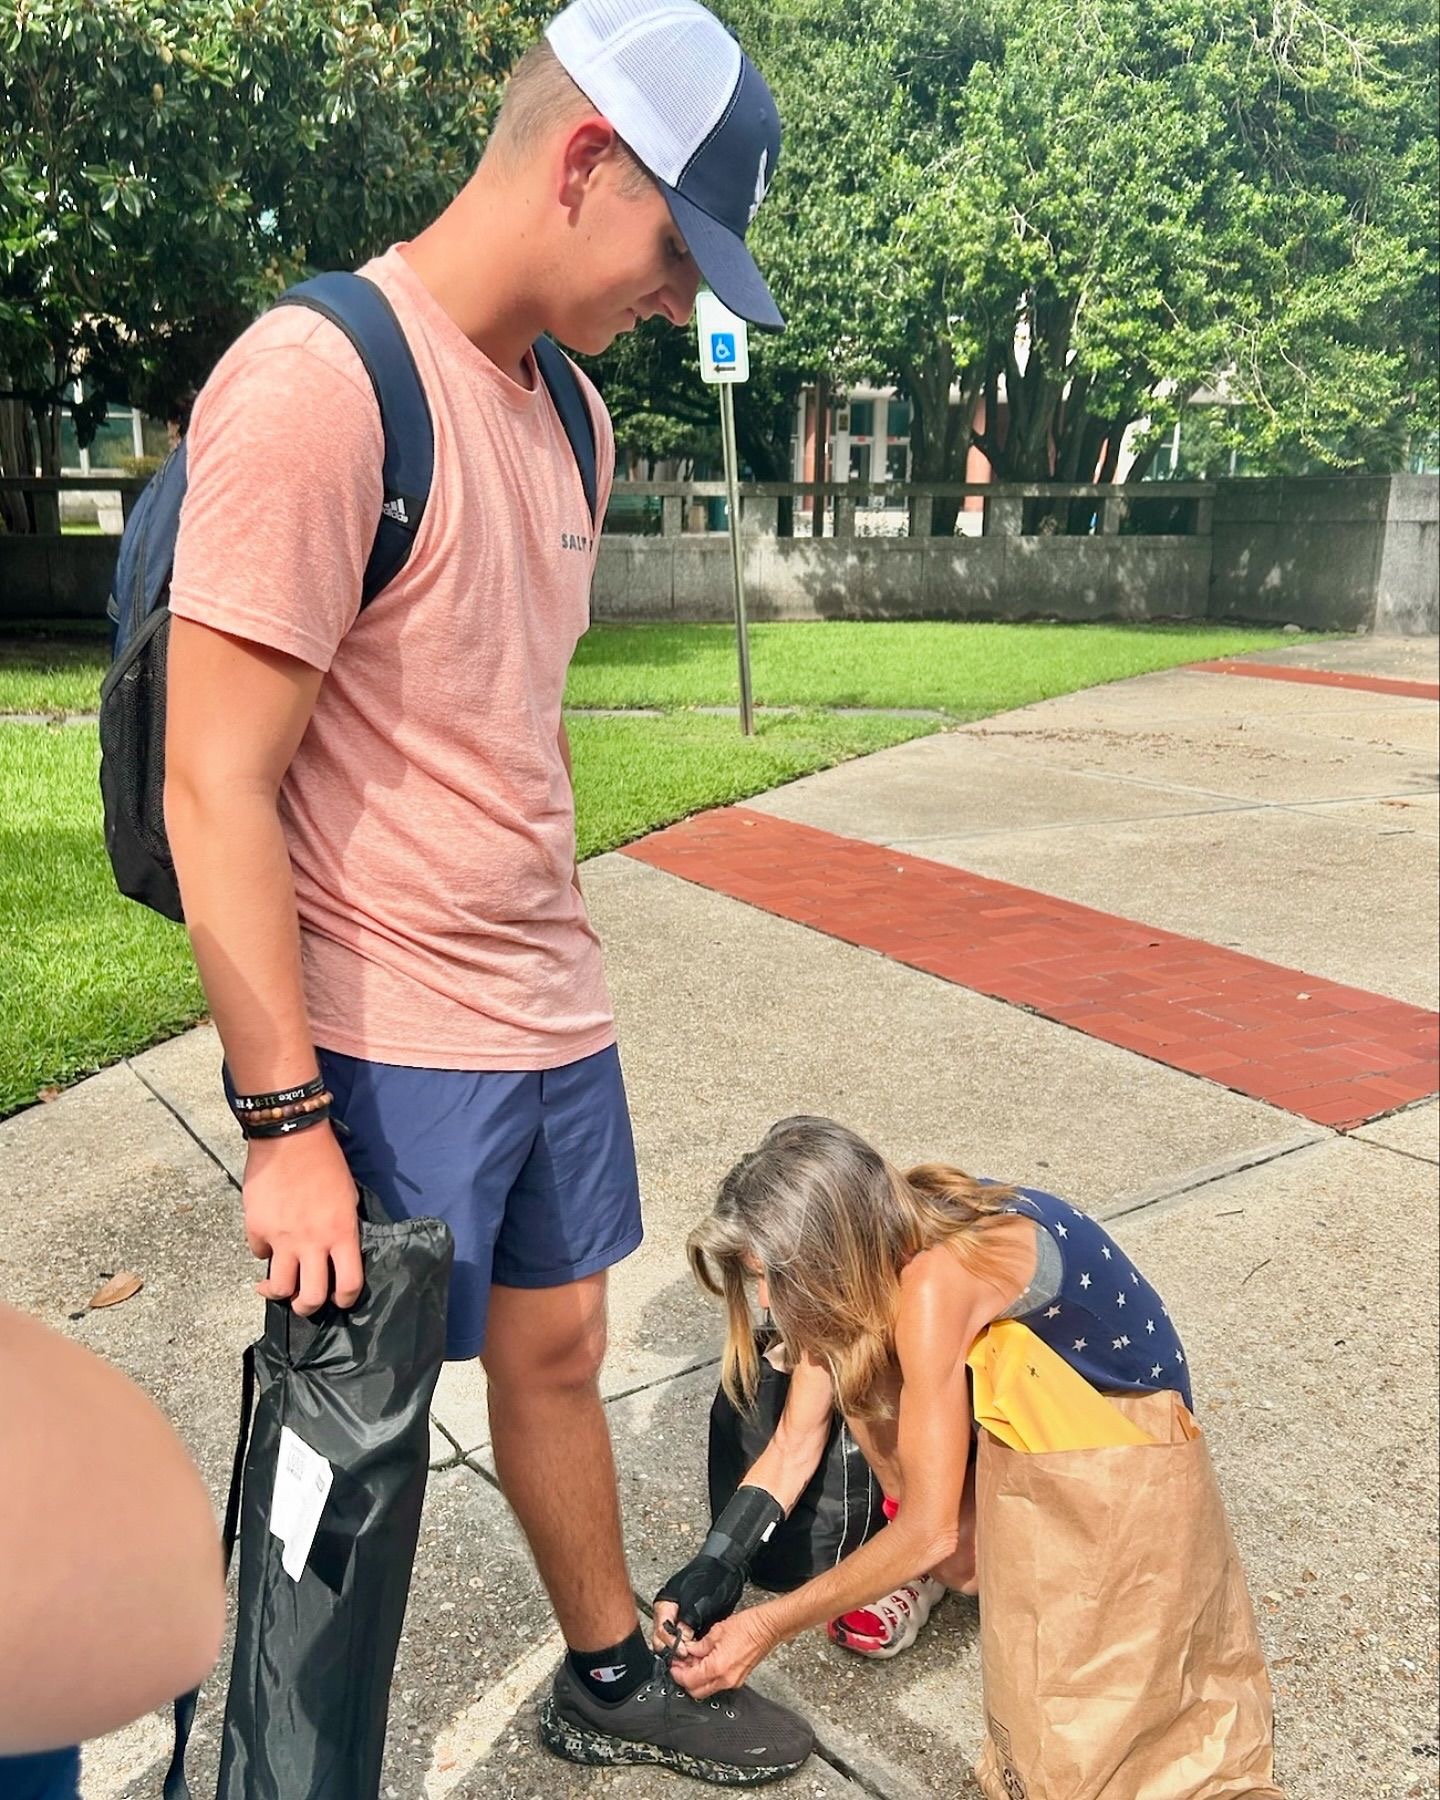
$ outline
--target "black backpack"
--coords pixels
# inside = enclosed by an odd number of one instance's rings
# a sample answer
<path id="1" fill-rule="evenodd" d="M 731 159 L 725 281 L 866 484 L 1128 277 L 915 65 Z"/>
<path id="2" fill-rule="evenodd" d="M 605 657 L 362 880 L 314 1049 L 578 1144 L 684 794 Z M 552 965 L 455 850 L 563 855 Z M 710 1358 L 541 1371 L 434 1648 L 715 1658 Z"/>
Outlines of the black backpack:
<path id="1" fill-rule="evenodd" d="M 837 1415 L 818 1469 L 786 1519 L 776 1528 L 752 1559 L 748 1573 L 753 1584 L 774 1592 L 788 1592 L 820 1574 L 857 1549 L 885 1523 L 881 1486 L 843 1421 Z M 788 1395 L 791 1375 L 765 1359 L 776 1334 L 766 1331 L 757 1334 L 756 1349 L 761 1359 L 758 1391 L 753 1412 L 737 1410 L 721 1388 L 713 1401 L 709 1431 L 708 1482 L 712 1520 L 717 1517 L 775 1433 Z"/>
<path id="2" fill-rule="evenodd" d="M 163 807 L 169 593 L 175 546 L 187 481 L 186 449 L 183 440 L 142 493 L 122 536 L 107 612 L 111 622 L 112 662 L 100 695 L 101 789 L 107 850 L 120 892 L 175 921 L 184 917 L 165 827 Z M 405 567 L 428 501 L 434 467 L 434 434 L 428 405 L 403 328 L 379 288 L 359 274 L 336 272 L 315 277 L 288 291 L 277 304 L 301 305 L 324 315 L 348 336 L 367 370 L 379 403 L 384 439 L 382 507 L 362 584 L 361 609 L 374 601 Z M 537 363 L 576 457 L 594 525 L 597 500 L 597 460 L 593 423 L 572 366 L 556 345 L 543 338 L 534 345 Z"/>

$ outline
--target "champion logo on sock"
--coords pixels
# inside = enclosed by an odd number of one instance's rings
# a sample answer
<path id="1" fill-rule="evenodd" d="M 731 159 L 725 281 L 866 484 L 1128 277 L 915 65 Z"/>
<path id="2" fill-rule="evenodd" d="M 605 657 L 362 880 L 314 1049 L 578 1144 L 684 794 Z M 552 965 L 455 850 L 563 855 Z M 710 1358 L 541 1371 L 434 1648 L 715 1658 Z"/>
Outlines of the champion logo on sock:
<path id="1" fill-rule="evenodd" d="M 595 1667 L 588 1671 L 591 1678 L 603 1683 L 615 1683 L 624 1677 L 628 1670 L 628 1665 L 624 1664 Z"/>

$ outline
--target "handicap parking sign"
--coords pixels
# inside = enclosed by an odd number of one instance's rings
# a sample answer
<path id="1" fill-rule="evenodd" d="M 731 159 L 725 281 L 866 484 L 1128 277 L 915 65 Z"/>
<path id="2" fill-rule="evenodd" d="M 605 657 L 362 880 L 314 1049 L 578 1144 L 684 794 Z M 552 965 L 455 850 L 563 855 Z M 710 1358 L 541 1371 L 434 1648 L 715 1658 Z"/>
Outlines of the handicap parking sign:
<path id="1" fill-rule="evenodd" d="M 702 378 L 708 383 L 730 384 L 745 382 L 749 376 L 748 335 L 745 321 L 729 311 L 711 292 L 705 291 L 697 296 L 696 310 Z"/>

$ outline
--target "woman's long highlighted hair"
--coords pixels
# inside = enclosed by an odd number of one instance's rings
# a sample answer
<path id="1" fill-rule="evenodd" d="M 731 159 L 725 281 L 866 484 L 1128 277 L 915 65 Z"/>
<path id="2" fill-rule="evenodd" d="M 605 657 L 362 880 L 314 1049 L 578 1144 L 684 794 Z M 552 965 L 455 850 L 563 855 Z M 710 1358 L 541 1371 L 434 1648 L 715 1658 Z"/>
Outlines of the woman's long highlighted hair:
<path id="1" fill-rule="evenodd" d="M 927 1162 L 902 1173 L 853 1132 L 823 1117 L 796 1116 L 772 1125 L 758 1149 L 742 1158 L 722 1181 L 711 1215 L 691 1233 L 686 1248 L 700 1286 L 724 1300 L 729 1317 L 721 1380 L 736 1405 L 752 1405 L 759 1378 L 750 1283 L 758 1273 L 766 1279 L 772 1316 L 792 1360 L 803 1354 L 830 1367 L 840 1411 L 860 1419 L 886 1416 L 880 1383 L 893 1358 L 900 1271 L 912 1256 L 943 1241 L 979 1276 L 995 1272 L 982 1242 L 986 1227 L 1014 1195 L 1010 1187 L 983 1184 L 950 1165 Z"/>

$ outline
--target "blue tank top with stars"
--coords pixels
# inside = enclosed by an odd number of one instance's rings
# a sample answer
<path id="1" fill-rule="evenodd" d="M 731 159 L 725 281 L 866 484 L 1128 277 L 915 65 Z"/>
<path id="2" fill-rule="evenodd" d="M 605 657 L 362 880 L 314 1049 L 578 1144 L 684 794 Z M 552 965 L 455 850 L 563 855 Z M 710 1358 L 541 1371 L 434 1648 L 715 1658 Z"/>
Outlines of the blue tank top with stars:
<path id="1" fill-rule="evenodd" d="M 1025 1297 L 1004 1316 L 1019 1319 L 1097 1389 L 1113 1391 L 1178 1391 L 1193 1408 L 1188 1368 L 1181 1341 L 1161 1298 L 1099 1222 L 1062 1199 L 1040 1190 L 1019 1187 L 1004 1211 L 1033 1219 L 1048 1236 L 1058 1254 L 1059 1280 L 1049 1282 L 1031 1307 Z"/>

